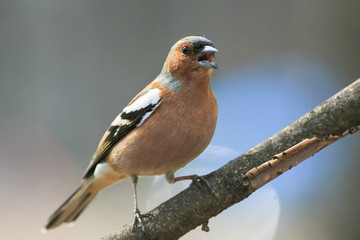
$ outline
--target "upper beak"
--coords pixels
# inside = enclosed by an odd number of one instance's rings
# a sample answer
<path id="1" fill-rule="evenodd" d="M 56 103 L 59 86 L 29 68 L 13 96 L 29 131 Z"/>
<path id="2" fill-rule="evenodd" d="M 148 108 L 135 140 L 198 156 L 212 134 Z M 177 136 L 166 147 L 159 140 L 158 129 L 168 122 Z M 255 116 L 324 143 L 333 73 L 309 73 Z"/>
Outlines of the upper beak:
<path id="1" fill-rule="evenodd" d="M 202 50 L 200 53 L 201 54 L 207 52 L 215 52 L 213 53 L 219 52 L 216 48 L 212 46 L 206 45 Z"/>
<path id="2" fill-rule="evenodd" d="M 207 45 L 202 49 L 198 55 L 198 65 L 201 67 L 208 68 L 212 68 L 216 69 L 218 67 L 214 60 L 214 56 L 217 51 L 218 53 L 218 51 L 215 47 Z"/>

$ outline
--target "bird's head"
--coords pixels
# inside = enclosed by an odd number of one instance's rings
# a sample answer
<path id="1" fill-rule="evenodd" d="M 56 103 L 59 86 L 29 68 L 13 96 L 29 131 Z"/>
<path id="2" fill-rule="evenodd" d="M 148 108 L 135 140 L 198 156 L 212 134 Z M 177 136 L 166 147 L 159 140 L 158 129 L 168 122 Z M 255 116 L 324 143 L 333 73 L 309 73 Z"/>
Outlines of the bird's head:
<path id="1" fill-rule="evenodd" d="M 165 66 L 168 72 L 173 76 L 179 79 L 191 79 L 194 77 L 199 78 L 207 76 L 210 78 L 211 73 L 213 69 L 217 68 L 217 64 L 215 62 L 215 53 L 219 51 L 216 49 L 211 41 L 203 37 L 195 36 L 190 36 L 182 39 L 175 43 L 171 49 L 165 63 Z"/>

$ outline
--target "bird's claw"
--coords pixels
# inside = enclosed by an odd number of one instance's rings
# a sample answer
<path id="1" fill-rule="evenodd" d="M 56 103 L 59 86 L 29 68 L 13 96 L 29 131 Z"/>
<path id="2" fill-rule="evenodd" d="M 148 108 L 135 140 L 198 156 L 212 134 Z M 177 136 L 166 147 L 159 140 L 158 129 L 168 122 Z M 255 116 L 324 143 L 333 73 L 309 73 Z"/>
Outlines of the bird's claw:
<path id="1" fill-rule="evenodd" d="M 134 221 L 132 228 L 133 233 L 134 232 L 136 227 L 138 224 L 139 223 L 143 233 L 146 239 L 150 239 L 150 236 L 146 229 L 142 218 L 145 217 L 150 217 L 153 215 L 148 213 L 145 214 L 141 213 L 141 212 L 137 207 L 134 211 L 135 218 Z"/>
<path id="2" fill-rule="evenodd" d="M 209 183 L 205 178 L 206 177 L 195 175 L 192 177 L 192 184 L 196 185 L 201 191 L 202 189 L 200 182 L 201 182 L 205 183 L 210 192 L 213 197 L 214 195 L 214 194 L 211 187 Z"/>

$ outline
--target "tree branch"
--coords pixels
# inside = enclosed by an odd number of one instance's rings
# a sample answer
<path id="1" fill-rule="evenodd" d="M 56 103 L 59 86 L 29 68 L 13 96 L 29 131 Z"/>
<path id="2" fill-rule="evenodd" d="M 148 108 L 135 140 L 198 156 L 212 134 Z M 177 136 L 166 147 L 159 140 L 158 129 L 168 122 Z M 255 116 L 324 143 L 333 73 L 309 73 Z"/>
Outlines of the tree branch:
<path id="1" fill-rule="evenodd" d="M 205 186 L 201 189 L 192 185 L 172 198 L 150 211 L 151 217 L 144 218 L 144 223 L 151 239 L 177 239 L 203 223 L 203 227 L 206 231 L 208 220 L 234 204 L 239 202 L 247 197 L 256 190 L 265 184 L 337 140 L 355 132 L 360 129 L 360 79 L 359 79 L 299 119 L 271 137 L 230 162 L 222 167 L 206 176 L 213 190 L 213 197 Z M 104 240 L 146 239 L 140 226 L 133 231 L 131 231 L 131 225 L 127 225 L 121 232 L 104 236 Z"/>

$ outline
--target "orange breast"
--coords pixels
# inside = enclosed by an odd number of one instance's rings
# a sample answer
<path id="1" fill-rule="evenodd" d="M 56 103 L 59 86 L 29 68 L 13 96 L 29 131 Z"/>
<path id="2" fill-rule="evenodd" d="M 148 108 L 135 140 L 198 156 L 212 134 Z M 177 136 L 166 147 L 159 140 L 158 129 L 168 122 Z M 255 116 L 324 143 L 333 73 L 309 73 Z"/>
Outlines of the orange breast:
<path id="1" fill-rule="evenodd" d="M 184 166 L 198 156 L 207 147 L 211 140 L 215 130 L 217 118 L 217 104 L 215 96 L 209 87 L 205 88 L 193 88 L 185 93 L 177 93 L 169 91 L 163 91 L 162 102 L 153 114 L 140 127 L 133 130 L 118 144 L 113 148 L 108 157 L 110 166 L 116 171 L 122 174 L 129 176 L 133 174 L 146 176 L 153 175 L 159 175 L 175 171 Z"/>

